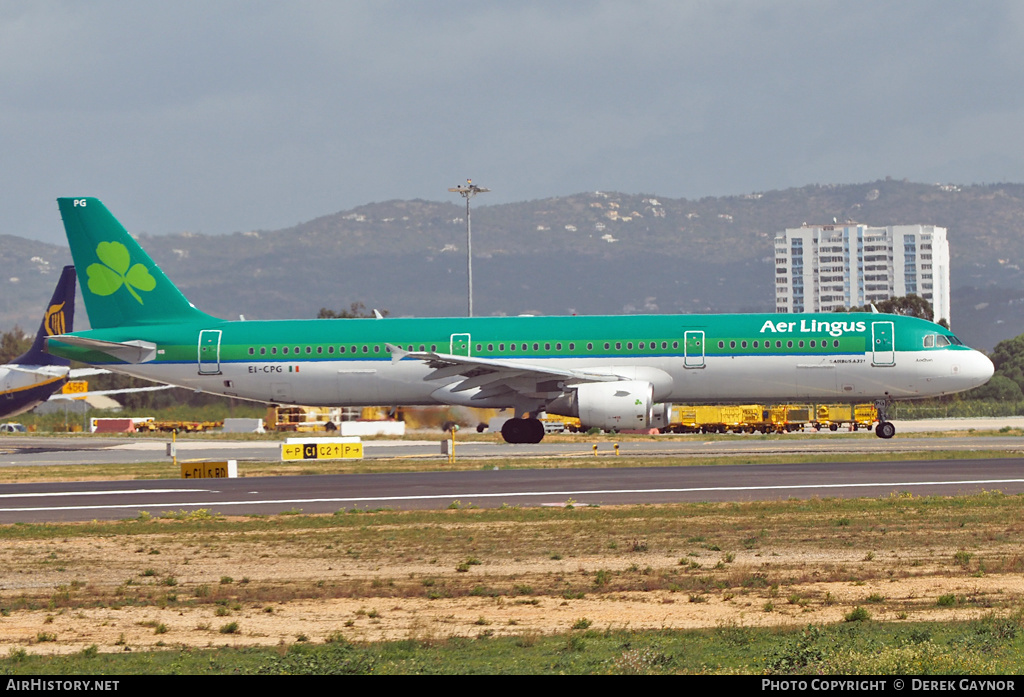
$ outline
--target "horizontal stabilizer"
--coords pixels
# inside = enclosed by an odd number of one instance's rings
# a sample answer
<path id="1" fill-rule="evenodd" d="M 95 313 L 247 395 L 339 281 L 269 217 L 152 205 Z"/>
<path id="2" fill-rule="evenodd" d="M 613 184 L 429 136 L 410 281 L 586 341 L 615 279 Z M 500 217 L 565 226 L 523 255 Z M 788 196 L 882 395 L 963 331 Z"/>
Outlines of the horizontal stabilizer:
<path id="1" fill-rule="evenodd" d="M 101 352 L 121 361 L 134 364 L 150 362 L 156 358 L 156 344 L 147 341 L 137 340 L 122 342 L 114 342 L 87 338 L 74 335 L 58 335 L 45 338 L 47 345 L 54 340 L 67 345 Z"/>
<path id="2" fill-rule="evenodd" d="M 45 365 L 26 365 L 6 364 L 3 367 L 11 371 L 34 376 L 44 380 L 52 378 L 60 378 L 68 375 L 69 369 L 65 366 L 61 366 L 55 365 L 51 366 Z"/>

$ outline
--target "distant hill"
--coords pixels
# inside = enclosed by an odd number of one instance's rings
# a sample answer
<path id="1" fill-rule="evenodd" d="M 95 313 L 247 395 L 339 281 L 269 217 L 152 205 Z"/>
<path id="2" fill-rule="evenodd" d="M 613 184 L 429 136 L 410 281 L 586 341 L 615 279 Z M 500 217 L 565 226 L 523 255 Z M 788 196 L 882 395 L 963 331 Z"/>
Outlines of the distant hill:
<path id="1" fill-rule="evenodd" d="M 857 185 L 811 186 L 735 196 L 679 200 L 651 194 L 595 192 L 558 198 L 488 206 L 485 195 L 473 200 L 474 303 L 476 314 L 770 312 L 773 308 L 773 239 L 776 232 L 805 223 L 852 220 L 872 225 L 924 223 L 948 228 L 952 255 L 952 327 L 966 342 L 984 349 L 1024 331 L 1024 184 L 944 186 L 886 180 Z M 375 203 L 317 218 L 288 229 L 215 236 L 180 234 L 139 236 L 144 247 L 198 307 L 218 316 L 257 318 L 314 317 L 321 306 L 339 310 L 356 301 L 390 310 L 392 316 L 464 315 L 466 308 L 465 210 L 460 199 L 449 202 L 393 201 Z M 7 236 L 0 238 L 0 328 L 34 329 L 60 269 L 70 258 L 65 248 Z"/>

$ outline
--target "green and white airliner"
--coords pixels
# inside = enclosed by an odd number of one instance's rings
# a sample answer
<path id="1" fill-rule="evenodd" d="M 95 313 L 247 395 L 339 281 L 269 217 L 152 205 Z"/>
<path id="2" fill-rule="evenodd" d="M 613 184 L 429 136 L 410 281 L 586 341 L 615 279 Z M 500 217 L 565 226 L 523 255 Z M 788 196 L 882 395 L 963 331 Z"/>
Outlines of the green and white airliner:
<path id="1" fill-rule="evenodd" d="M 47 338 L 48 352 L 139 377 L 208 392 L 270 403 L 328 406 L 456 405 L 514 410 L 501 432 L 508 443 L 537 443 L 544 437 L 541 411 L 578 417 L 584 426 L 606 429 L 645 429 L 663 422 L 672 402 L 699 403 L 820 401 L 880 403 L 950 394 L 982 385 L 993 375 L 993 364 L 985 355 L 967 347 L 945 328 L 919 318 L 882 314 L 773 314 L 336 319 L 253 321 L 229 321 L 212 317 L 194 307 L 98 199 L 61 197 L 58 201 L 92 329 Z M 882 411 L 876 433 L 887 439 L 896 431 Z"/>

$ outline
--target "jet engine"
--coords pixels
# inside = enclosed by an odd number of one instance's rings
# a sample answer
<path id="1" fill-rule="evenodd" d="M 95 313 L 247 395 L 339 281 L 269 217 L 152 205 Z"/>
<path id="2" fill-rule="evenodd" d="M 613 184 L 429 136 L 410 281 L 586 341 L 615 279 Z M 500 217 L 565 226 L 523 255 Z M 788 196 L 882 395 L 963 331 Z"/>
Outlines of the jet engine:
<path id="1" fill-rule="evenodd" d="M 637 429 L 651 428 L 653 404 L 653 385 L 648 381 L 617 381 L 580 384 L 576 389 L 575 409 L 582 425 L 589 428 L 595 427 L 608 430 Z"/>

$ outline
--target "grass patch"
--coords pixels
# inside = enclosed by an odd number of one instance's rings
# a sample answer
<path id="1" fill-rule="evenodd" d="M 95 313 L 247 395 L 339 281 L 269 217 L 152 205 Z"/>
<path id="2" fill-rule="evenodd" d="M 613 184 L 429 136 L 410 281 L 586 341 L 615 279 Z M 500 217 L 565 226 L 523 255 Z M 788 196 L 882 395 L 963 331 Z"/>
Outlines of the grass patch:
<path id="1" fill-rule="evenodd" d="M 474 674 L 612 674 L 886 675 L 1003 675 L 1019 673 L 1024 647 L 1018 621 L 989 617 L 969 622 L 888 625 L 869 621 L 826 626 L 809 626 L 788 630 L 726 626 L 714 629 L 686 631 L 593 631 L 583 617 L 570 632 L 552 635 L 527 634 L 516 637 L 500 637 L 484 632 L 477 638 L 416 639 L 355 645 L 336 632 L 328 641 L 318 643 L 300 638 L 288 647 L 195 649 L 177 651 L 100 653 L 85 650 L 71 655 L 37 656 L 18 651 L 0 659 L 0 669 L 9 675 L 138 674 L 301 675 L 351 674 L 404 675 L 413 674 L 465 675 Z M 483 617 L 476 622 L 484 627 L 491 622 Z"/>

